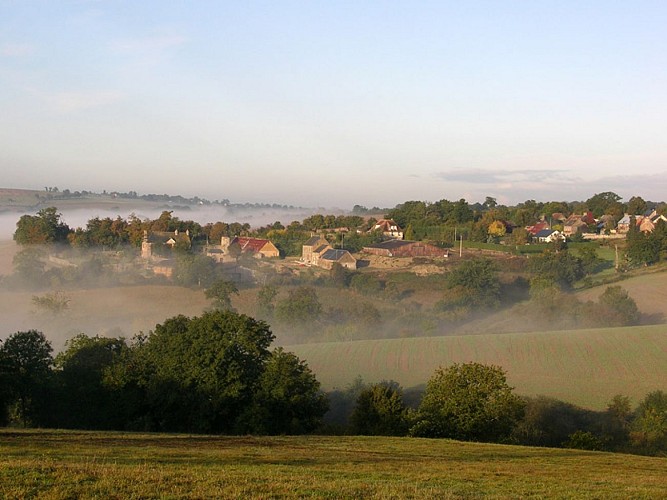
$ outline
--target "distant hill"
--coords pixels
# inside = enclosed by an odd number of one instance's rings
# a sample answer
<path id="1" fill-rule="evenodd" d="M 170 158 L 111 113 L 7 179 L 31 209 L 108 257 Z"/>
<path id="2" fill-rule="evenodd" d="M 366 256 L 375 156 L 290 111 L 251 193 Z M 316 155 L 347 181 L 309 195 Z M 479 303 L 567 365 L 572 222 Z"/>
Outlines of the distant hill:
<path id="1" fill-rule="evenodd" d="M 603 409 L 613 396 L 620 393 L 630 396 L 635 404 L 650 391 L 658 389 L 667 390 L 667 325 L 555 332 L 452 336 L 294 345 L 285 347 L 306 361 L 326 389 L 343 388 L 358 376 L 369 382 L 393 379 L 406 388 L 425 384 L 436 368 L 458 362 L 474 361 L 502 366 L 507 372 L 509 382 L 522 395 L 547 395 L 591 409 Z"/>

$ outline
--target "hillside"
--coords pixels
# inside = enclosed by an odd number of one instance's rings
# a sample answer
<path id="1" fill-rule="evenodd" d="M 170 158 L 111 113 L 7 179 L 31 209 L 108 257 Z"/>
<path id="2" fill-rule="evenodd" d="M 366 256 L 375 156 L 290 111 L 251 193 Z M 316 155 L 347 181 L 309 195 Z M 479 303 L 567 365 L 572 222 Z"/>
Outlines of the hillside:
<path id="1" fill-rule="evenodd" d="M 424 498 L 490 497 L 495 498 L 631 498 L 657 498 L 667 496 L 667 459 L 605 453 L 407 438 L 301 436 L 297 437 L 238 437 L 43 431 L 0 430 L 0 496 L 5 498 Z"/>
<path id="2" fill-rule="evenodd" d="M 630 396 L 635 403 L 650 391 L 657 389 L 667 390 L 667 325 L 554 332 L 452 336 L 296 345 L 286 347 L 308 362 L 325 389 L 342 388 L 360 376 L 367 382 L 393 379 L 406 388 L 425 384 L 436 368 L 458 362 L 474 361 L 502 366 L 507 372 L 508 380 L 518 393 L 525 395 L 547 395 L 591 409 L 603 409 L 613 396 L 620 393 Z"/>

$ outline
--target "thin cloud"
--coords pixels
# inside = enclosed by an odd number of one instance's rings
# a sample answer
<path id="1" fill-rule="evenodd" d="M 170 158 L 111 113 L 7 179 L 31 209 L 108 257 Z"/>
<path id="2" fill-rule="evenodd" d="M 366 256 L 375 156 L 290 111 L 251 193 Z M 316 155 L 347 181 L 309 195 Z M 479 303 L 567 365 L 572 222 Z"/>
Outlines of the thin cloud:
<path id="1" fill-rule="evenodd" d="M 139 38 L 132 38 L 117 40 L 111 43 L 111 49 L 117 52 L 149 52 L 162 51 L 172 47 L 179 46 L 187 42 L 187 38 L 180 35 L 161 35 Z"/>
<path id="2" fill-rule="evenodd" d="M 501 185 L 514 186 L 522 184 L 530 184 L 546 182 L 555 183 L 573 183 L 578 181 L 577 177 L 572 176 L 570 171 L 566 170 L 534 169 L 508 170 L 459 169 L 445 172 L 438 172 L 433 175 L 441 180 L 452 182 Z"/>
<path id="3" fill-rule="evenodd" d="M 50 107 L 56 111 L 64 113 L 74 112 L 96 108 L 116 102 L 124 98 L 122 93 L 114 91 L 100 91 L 92 92 L 81 91 L 77 92 L 64 92 L 48 94 L 44 93 L 39 93 L 42 98 L 48 103 Z"/>

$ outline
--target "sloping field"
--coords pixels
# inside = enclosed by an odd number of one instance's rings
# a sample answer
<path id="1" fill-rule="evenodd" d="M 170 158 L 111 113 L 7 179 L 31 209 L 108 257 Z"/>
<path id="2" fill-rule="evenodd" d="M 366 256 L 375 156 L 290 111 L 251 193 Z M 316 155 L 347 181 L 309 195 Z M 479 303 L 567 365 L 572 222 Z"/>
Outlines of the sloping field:
<path id="1" fill-rule="evenodd" d="M 297 436 L 293 437 L 241 437 L 41 431 L 22 431 L 0 430 L 0 498 L 308 498 L 375 499 L 398 498 L 667 498 L 667 459 L 595 452 L 458 442 L 454 441 L 410 438 Z"/>
<path id="2" fill-rule="evenodd" d="M 644 274 L 621 281 L 613 284 L 624 288 L 635 301 L 639 309 L 643 316 L 648 316 L 655 321 L 667 318 L 667 272 L 662 271 Z M 607 287 L 608 285 L 601 286 L 582 291 L 577 294 L 580 300 L 597 300 Z"/>
<path id="3" fill-rule="evenodd" d="M 501 366 L 506 370 L 509 382 L 520 395 L 547 395 L 588 408 L 603 409 L 613 396 L 620 393 L 630 396 L 635 403 L 650 391 L 658 389 L 667 390 L 667 325 L 555 332 L 434 337 L 296 345 L 285 347 L 308 362 L 325 389 L 343 388 L 360 375 L 366 383 L 392 379 L 407 388 L 424 384 L 438 367 L 456 363 L 473 361 Z"/>

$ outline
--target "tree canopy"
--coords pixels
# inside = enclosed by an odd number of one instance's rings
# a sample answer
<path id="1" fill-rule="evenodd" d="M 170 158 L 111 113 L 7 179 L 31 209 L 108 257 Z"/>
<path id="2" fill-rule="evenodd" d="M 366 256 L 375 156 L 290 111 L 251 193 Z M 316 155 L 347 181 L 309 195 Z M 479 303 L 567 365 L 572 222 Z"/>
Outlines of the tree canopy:
<path id="1" fill-rule="evenodd" d="M 410 431 L 412 435 L 427 437 L 445 437 L 464 440 L 475 440 L 492 442 L 506 439 L 522 415 L 524 404 L 507 383 L 505 373 L 500 367 L 471 362 L 472 363 L 455 364 L 445 369 L 439 368 L 428 382 L 415 422 Z"/>

